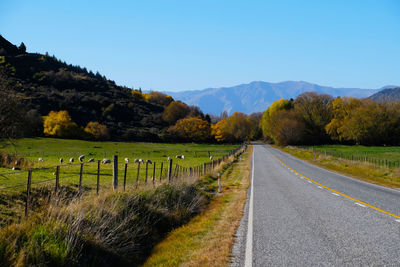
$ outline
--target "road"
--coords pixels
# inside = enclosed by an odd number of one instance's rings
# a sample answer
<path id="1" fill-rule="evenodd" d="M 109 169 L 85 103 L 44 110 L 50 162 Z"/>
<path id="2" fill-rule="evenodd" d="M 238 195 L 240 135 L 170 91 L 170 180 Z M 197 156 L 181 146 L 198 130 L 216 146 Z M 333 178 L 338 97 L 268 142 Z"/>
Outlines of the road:
<path id="1" fill-rule="evenodd" d="M 400 266 L 400 191 L 371 184 L 328 171 L 300 160 L 267 145 L 255 144 L 253 152 L 253 174 L 245 215 L 238 230 L 236 243 L 233 250 L 234 256 L 232 266 Z"/>

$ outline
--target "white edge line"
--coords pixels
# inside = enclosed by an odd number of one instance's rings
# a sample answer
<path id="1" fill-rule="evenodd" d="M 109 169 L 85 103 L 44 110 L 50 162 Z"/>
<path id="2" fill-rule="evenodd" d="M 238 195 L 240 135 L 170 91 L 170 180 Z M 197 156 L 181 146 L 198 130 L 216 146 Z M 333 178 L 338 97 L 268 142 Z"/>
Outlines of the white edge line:
<path id="1" fill-rule="evenodd" d="M 253 194 L 254 174 L 254 152 L 255 148 L 253 145 L 252 166 L 252 172 L 250 190 L 249 210 L 248 219 L 247 235 L 245 253 L 245 267 L 252 267 L 252 253 L 253 247 L 252 249 L 253 239 Z"/>

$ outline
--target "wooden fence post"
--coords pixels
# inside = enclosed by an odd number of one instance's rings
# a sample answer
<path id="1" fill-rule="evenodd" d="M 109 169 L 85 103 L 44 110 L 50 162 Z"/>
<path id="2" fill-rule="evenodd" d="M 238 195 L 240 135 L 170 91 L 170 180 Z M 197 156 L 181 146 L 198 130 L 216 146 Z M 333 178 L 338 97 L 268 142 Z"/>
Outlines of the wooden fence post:
<path id="1" fill-rule="evenodd" d="M 161 162 L 160 173 L 160 183 L 162 179 L 163 167 L 163 162 Z"/>
<path id="2" fill-rule="evenodd" d="M 124 178 L 123 191 L 125 191 L 126 183 L 127 173 L 127 169 L 128 165 L 129 164 L 125 163 L 124 174 Z"/>
<path id="3" fill-rule="evenodd" d="M 30 208 L 30 201 L 31 185 L 31 175 L 32 171 L 30 170 L 29 169 L 28 174 L 27 187 L 26 198 L 25 213 L 25 217 L 28 217 L 28 213 Z"/>
<path id="4" fill-rule="evenodd" d="M 97 178 L 96 191 L 97 196 L 99 193 L 100 175 L 100 162 L 102 161 L 98 160 L 97 173 Z"/>
<path id="5" fill-rule="evenodd" d="M 172 169 L 172 159 L 170 159 L 168 165 L 169 163 L 168 168 L 168 181 L 170 184 L 171 179 Z"/>
<path id="6" fill-rule="evenodd" d="M 59 186 L 59 174 L 60 166 L 56 166 L 56 176 L 55 189 L 55 193 L 57 193 Z"/>
<path id="7" fill-rule="evenodd" d="M 83 168 L 83 163 L 81 163 L 80 165 L 80 169 L 79 184 L 79 192 L 81 192 L 82 188 L 82 182 Z"/>
<path id="8" fill-rule="evenodd" d="M 148 172 L 148 161 L 146 161 L 145 177 L 145 184 L 147 184 Z"/>
<path id="9" fill-rule="evenodd" d="M 135 185 L 137 189 L 138 185 L 139 176 L 140 168 L 140 162 L 138 162 L 137 176 L 136 181 L 136 185 Z"/>
<path id="10" fill-rule="evenodd" d="M 155 174 L 156 166 L 156 162 L 154 162 L 153 165 L 153 186 L 155 183 Z"/>
<path id="11" fill-rule="evenodd" d="M 118 186 L 118 157 L 119 156 L 115 155 L 113 157 L 113 189 L 116 190 Z"/>

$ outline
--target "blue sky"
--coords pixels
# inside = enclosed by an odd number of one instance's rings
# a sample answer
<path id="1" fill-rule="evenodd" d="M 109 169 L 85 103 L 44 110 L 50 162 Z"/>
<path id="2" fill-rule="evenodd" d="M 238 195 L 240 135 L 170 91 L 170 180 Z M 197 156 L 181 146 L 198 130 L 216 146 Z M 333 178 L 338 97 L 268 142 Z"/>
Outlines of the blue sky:
<path id="1" fill-rule="evenodd" d="M 145 89 L 176 91 L 236 85 L 256 80 L 275 82 L 290 80 L 300 80 L 337 87 L 379 88 L 388 84 L 400 85 L 400 1 L 370 0 L 324 1 L 206 1 L 117 1 L 40 1 L 0 0 L 0 34 L 15 44 L 25 43 L 29 52 L 46 52 L 70 63 L 83 66 L 94 71 L 98 71 L 122 85 Z"/>

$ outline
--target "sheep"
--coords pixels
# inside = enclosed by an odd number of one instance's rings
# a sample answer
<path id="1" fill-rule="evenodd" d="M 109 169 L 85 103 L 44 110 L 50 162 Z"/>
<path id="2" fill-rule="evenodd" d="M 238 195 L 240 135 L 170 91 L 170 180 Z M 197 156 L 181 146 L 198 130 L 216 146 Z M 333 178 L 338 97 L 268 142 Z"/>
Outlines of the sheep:
<path id="1" fill-rule="evenodd" d="M 102 161 L 103 164 L 110 164 L 111 162 L 111 160 L 106 158 L 105 157 Z"/>
<path id="2" fill-rule="evenodd" d="M 137 163 L 142 163 L 143 165 L 144 161 L 141 159 L 135 159 L 134 162 Z"/>
<path id="3" fill-rule="evenodd" d="M 39 163 L 40 162 L 44 162 L 44 159 L 42 158 L 38 158 Z"/>
<path id="4" fill-rule="evenodd" d="M 210 160 L 214 159 L 212 158 L 214 157 L 210 156 Z"/>
<path id="5" fill-rule="evenodd" d="M 90 158 L 88 161 L 88 163 L 90 163 L 94 162 L 94 158 Z"/>
<path id="6" fill-rule="evenodd" d="M 15 171 L 20 171 L 21 169 L 17 167 L 13 167 L 12 170 Z"/>
<path id="7" fill-rule="evenodd" d="M 74 162 L 74 158 L 72 156 L 69 160 L 70 163 L 73 163 Z"/>
<path id="8" fill-rule="evenodd" d="M 179 159 L 183 159 L 186 157 L 183 155 L 176 155 L 176 158 Z"/>
<path id="9" fill-rule="evenodd" d="M 85 157 L 86 156 L 83 155 L 79 156 L 78 160 L 82 163 Z"/>
<path id="10" fill-rule="evenodd" d="M 124 161 L 125 159 L 125 163 L 129 163 L 129 158 L 125 158 Z"/>
<path id="11" fill-rule="evenodd" d="M 17 166 L 22 164 L 24 160 L 24 158 L 20 158 L 15 161 L 15 165 Z"/>
<path id="12" fill-rule="evenodd" d="M 168 157 L 167 160 L 170 161 L 171 159 L 172 158 Z"/>
<path id="13" fill-rule="evenodd" d="M 64 158 L 60 158 L 59 160 L 60 164 L 62 164 L 64 160 L 62 159 Z"/>

